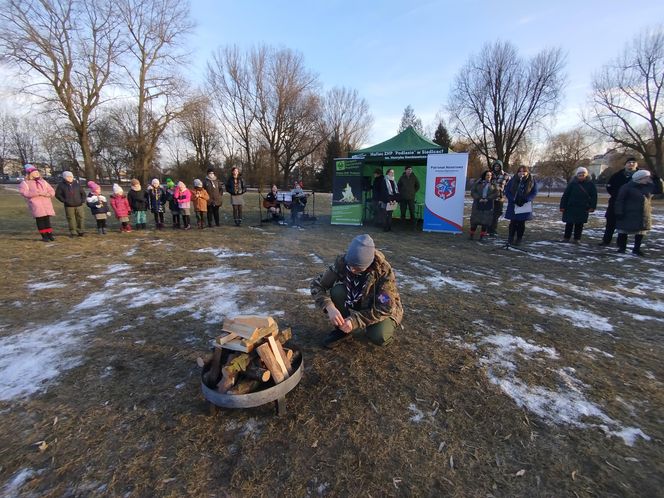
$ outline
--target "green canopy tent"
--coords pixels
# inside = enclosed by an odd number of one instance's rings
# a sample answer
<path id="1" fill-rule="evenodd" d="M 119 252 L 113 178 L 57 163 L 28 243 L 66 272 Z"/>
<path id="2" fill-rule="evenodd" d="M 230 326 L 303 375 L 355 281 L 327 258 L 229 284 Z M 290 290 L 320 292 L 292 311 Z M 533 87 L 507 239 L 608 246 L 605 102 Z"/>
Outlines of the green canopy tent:
<path id="1" fill-rule="evenodd" d="M 415 198 L 417 218 L 422 219 L 422 207 L 424 203 L 427 155 L 447 153 L 447 149 L 442 147 L 419 134 L 413 127 L 407 129 L 388 140 L 370 147 L 351 152 L 349 158 L 335 159 L 336 164 L 333 181 L 332 224 L 360 225 L 372 218 L 371 186 L 377 167 L 383 173 L 388 169 L 394 169 L 397 181 L 407 166 L 413 167 L 413 172 L 422 185 Z M 397 218 L 400 214 L 398 210 L 394 214 Z"/>

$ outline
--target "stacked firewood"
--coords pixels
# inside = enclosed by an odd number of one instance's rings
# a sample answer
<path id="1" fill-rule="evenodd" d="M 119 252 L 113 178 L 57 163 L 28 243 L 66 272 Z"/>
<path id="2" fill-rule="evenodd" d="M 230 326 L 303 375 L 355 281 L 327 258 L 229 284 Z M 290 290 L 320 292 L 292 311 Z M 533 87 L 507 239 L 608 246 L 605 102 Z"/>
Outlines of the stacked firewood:
<path id="1" fill-rule="evenodd" d="M 284 347 L 285 343 L 291 339 L 292 333 L 290 328 L 279 330 L 278 324 L 271 316 L 239 316 L 225 320 L 222 326 L 222 334 L 216 338 L 212 355 L 206 360 L 198 358 L 198 365 L 203 368 L 203 381 L 207 387 L 225 394 L 245 394 L 260 390 L 283 381 L 290 377 L 294 370 L 293 366 L 299 363 L 299 352 Z"/>

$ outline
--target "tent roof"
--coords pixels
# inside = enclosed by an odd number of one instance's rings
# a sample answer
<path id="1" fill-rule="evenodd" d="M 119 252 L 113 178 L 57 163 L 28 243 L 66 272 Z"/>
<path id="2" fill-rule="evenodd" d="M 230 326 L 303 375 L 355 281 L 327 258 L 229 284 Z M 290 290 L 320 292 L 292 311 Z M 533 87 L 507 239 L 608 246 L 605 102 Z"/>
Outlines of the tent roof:
<path id="1" fill-rule="evenodd" d="M 395 159 L 402 158 L 411 158 L 419 156 L 425 156 L 431 153 L 441 153 L 446 152 L 444 148 L 422 136 L 412 127 L 408 127 L 404 131 L 389 139 L 383 142 L 367 148 L 351 152 L 351 157 L 359 156 L 368 157 L 378 157 Z"/>

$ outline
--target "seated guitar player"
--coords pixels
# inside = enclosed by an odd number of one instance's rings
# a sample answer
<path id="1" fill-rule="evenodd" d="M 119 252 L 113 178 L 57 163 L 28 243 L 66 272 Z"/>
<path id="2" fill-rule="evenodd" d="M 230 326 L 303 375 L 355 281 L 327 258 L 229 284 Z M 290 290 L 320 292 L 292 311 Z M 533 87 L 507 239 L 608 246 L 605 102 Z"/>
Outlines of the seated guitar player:
<path id="1" fill-rule="evenodd" d="M 276 185 L 272 185 L 270 192 L 268 193 L 263 201 L 263 207 L 267 209 L 272 221 L 278 221 L 281 217 L 281 206 L 278 200 L 277 201 L 278 188 Z"/>

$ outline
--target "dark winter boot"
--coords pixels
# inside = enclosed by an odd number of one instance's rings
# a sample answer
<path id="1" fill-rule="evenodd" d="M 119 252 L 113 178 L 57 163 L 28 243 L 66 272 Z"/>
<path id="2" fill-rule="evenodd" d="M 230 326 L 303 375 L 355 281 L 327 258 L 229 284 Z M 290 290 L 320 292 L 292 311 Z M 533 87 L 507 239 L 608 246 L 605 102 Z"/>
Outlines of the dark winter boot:
<path id="1" fill-rule="evenodd" d="M 512 244 L 513 244 L 516 231 L 516 228 L 514 224 L 510 223 L 508 229 L 508 239 L 507 243 L 511 245 Z"/>
<path id="2" fill-rule="evenodd" d="M 41 233 L 42 241 L 45 242 L 50 242 L 50 238 L 49 238 L 47 233 Z"/>
<path id="3" fill-rule="evenodd" d="M 475 231 L 476 230 L 470 230 L 469 236 L 469 240 L 473 240 L 474 239 Z"/>
<path id="4" fill-rule="evenodd" d="M 480 235 L 479 240 L 481 241 L 485 238 L 487 237 L 487 232 L 481 232 Z"/>
<path id="5" fill-rule="evenodd" d="M 51 241 L 55 241 L 55 238 L 52 232 L 49 232 L 46 234 L 49 240 Z"/>
<path id="6" fill-rule="evenodd" d="M 634 246 L 632 252 L 634 254 L 640 256 L 645 256 L 645 253 L 640 249 L 643 238 L 643 235 L 639 234 L 636 234 L 634 238 Z"/>
<path id="7" fill-rule="evenodd" d="M 617 239 L 618 251 L 616 252 L 620 253 L 624 253 L 626 252 L 627 240 L 627 234 L 621 233 L 619 233 Z"/>

